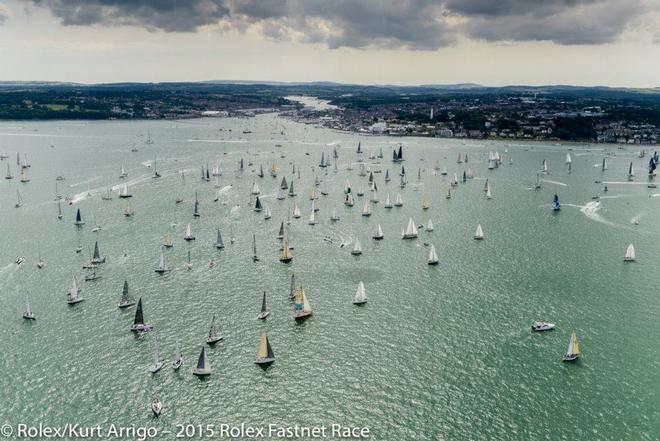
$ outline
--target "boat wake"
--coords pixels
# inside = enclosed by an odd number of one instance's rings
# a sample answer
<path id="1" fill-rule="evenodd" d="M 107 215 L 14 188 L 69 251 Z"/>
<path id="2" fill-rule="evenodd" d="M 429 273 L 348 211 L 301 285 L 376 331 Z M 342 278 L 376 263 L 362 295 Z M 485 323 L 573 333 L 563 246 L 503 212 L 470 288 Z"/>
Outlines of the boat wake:
<path id="1" fill-rule="evenodd" d="M 544 179 L 540 179 L 540 181 L 552 184 L 563 186 L 567 187 L 568 185 L 568 184 L 556 181 Z"/>
<path id="2" fill-rule="evenodd" d="M 589 201 L 585 205 L 581 207 L 580 212 L 582 213 L 590 219 L 600 223 L 606 224 L 607 225 L 616 227 L 618 225 L 610 221 L 604 220 L 598 212 L 603 207 L 599 201 Z"/>
<path id="3" fill-rule="evenodd" d="M 20 266 L 15 263 L 11 263 L 1 268 L 0 269 L 0 276 L 6 276 L 4 275 L 10 276 L 14 274 L 19 268 L 19 267 Z"/>
<path id="4" fill-rule="evenodd" d="M 225 186 L 219 190 L 218 189 L 218 194 L 226 194 L 232 189 L 232 185 L 229 185 Z"/>

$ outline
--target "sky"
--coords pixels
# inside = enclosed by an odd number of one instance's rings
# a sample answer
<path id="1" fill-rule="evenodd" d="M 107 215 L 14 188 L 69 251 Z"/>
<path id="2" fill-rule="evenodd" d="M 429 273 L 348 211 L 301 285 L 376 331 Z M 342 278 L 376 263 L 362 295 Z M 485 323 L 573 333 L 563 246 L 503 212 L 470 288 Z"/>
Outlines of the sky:
<path id="1" fill-rule="evenodd" d="M 403 85 L 475 83 L 492 86 L 519 84 L 534 85 L 564 84 L 627 87 L 660 87 L 660 0 L 205 0 L 0 0 L 0 81 L 56 81 L 90 83 L 135 81 L 146 82 L 224 80 L 281 81 L 293 82 L 328 81 L 355 84 L 398 84 Z"/>

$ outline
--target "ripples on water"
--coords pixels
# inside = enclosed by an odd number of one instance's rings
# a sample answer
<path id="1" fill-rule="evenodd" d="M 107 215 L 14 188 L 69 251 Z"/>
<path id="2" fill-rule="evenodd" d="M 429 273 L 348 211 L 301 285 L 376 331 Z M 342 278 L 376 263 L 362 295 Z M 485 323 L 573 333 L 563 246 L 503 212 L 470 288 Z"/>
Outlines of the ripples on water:
<path id="1" fill-rule="evenodd" d="M 450 140 L 362 137 L 302 126 L 269 115 L 251 119 L 209 119 L 194 125 L 171 122 L 33 123 L 0 125 L 0 140 L 13 162 L 16 150 L 29 155 L 31 182 L 22 186 L 17 180 L 1 183 L 0 287 L 4 306 L 0 310 L 1 416 L 10 421 L 42 421 L 49 424 L 153 424 L 170 429 L 175 423 L 340 424 L 370 426 L 374 439 L 566 439 L 657 439 L 659 428 L 657 380 L 660 302 L 656 290 L 658 207 L 649 188 L 623 183 L 630 159 L 643 171 L 644 163 L 628 151 L 608 159 L 609 171 L 595 170 L 603 152 L 574 152 L 573 173 L 564 172 L 565 147 L 536 145 L 532 152 L 509 144 L 475 141 L 466 146 Z M 249 206 L 251 183 L 257 179 L 264 195 L 274 195 L 284 173 L 290 182 L 291 161 L 301 170 L 302 180 L 295 183 L 302 215 L 289 226 L 295 259 L 289 267 L 278 262 L 277 231 L 293 201 L 265 198 L 274 216 L 267 222 Z M 376 173 L 380 199 L 370 218 L 362 218 L 360 199 L 351 209 L 344 208 L 342 190 L 347 176 L 355 188 L 367 187 L 357 168 L 347 171 L 359 138 L 366 153 L 382 146 L 386 157 L 378 167 L 390 170 L 393 180 L 388 184 Z M 108 260 L 98 282 L 81 282 L 85 302 L 70 308 L 64 301 L 66 290 L 97 239 Z M 318 225 L 308 226 L 311 168 L 339 144 L 340 173 L 319 174 L 331 195 L 319 199 Z M 212 315 L 217 314 L 225 341 L 207 352 L 214 374 L 204 382 L 190 375 Z M 127 330 L 135 312 L 116 308 L 124 278 L 135 297 L 143 297 L 146 318 L 156 331 L 137 339 Z M 303 324 L 294 323 L 288 293 L 290 273 L 304 286 L 315 315 Z M 436 160 L 458 175 L 468 166 L 455 163 L 458 152 L 467 153 L 477 179 L 455 188 L 447 201 L 448 178 L 431 173 Z M 101 193 L 122 183 L 117 177 L 122 163 L 126 164 L 135 217 L 123 217 L 124 200 L 101 201 Z M 277 359 L 267 372 L 253 365 L 260 330 L 267 330 Z M 398 166 L 389 162 L 392 145 L 403 141 L 410 186 L 398 189 Z M 577 365 L 560 363 L 572 329 L 577 330 L 585 358 Z M 153 272 L 165 233 L 172 232 L 176 245 L 164 254 L 173 271 L 161 277 Z M 73 197 L 74 206 L 63 205 L 64 221 L 57 222 L 53 178 L 60 174 L 68 177 L 59 190 Z M 422 231 L 415 242 L 398 238 L 410 215 L 418 224 L 433 220 L 435 232 Z M 221 188 L 199 181 L 199 166 L 221 159 Z M 515 161 L 488 172 L 487 152 L 507 148 Z M 167 366 L 153 378 L 144 371 L 151 362 L 156 336 Z M 551 172 L 540 191 L 527 191 L 543 159 L 547 159 Z M 365 282 L 369 303 L 360 309 L 350 304 L 359 280 Z M 541 336 L 529 332 L 532 320 L 557 322 L 557 330 Z M 169 369 L 177 338 L 181 340 L 185 363 L 179 373 Z M 148 407 L 153 396 L 160 396 L 166 407 L 161 419 L 153 421 Z M 266 289 L 271 316 L 263 323 L 256 321 L 262 291 Z M 441 262 L 437 267 L 427 267 L 425 241 L 436 245 Z M 384 196 L 403 192 L 404 208 L 383 209 Z M 356 258 L 338 244 L 358 237 L 364 254 Z M 266 172 L 274 159 L 280 167 L 278 179 L 253 175 L 262 163 Z M 623 252 L 630 241 L 637 246 L 638 263 L 622 264 Z M 31 324 L 21 321 L 26 294 L 39 320 Z M 233 172 L 241 156 L 254 162 L 241 179 Z M 602 188 L 594 180 L 610 181 L 609 199 L 591 200 Z M 548 207 L 554 192 L 559 193 L 565 209 L 553 214 Z M 227 247 L 219 252 L 212 247 L 217 228 L 221 228 Z M 78 207 L 88 223 L 80 231 L 71 224 Z M 181 238 L 188 222 L 198 239 L 188 246 Z M 195 190 L 199 194 L 202 218 L 191 218 Z M 482 190 L 485 176 L 493 187 L 494 199 L 486 201 Z M 148 167 L 156 157 L 162 179 L 154 180 Z M 471 239 L 478 222 L 487 237 L 482 243 Z M 16 187 L 20 188 L 26 206 L 13 209 Z M 380 222 L 386 239 L 377 243 L 370 238 Z M 261 262 L 250 262 L 253 232 Z M 194 265 L 192 272 L 183 269 L 189 247 Z M 41 271 L 34 267 L 39 251 L 48 265 Z M 342 219 L 333 225 L 328 218 L 334 205 Z M 431 210 L 421 211 L 423 194 L 429 195 Z M 11 262 L 21 254 L 28 259 L 20 268 Z M 154 145 L 142 144 L 146 132 L 152 133 Z M 413 190 L 421 166 L 423 186 Z M 629 220 L 643 213 L 639 226 Z M 22 136 L 36 128 L 41 136 Z M 230 231 L 237 243 L 229 245 Z M 186 202 L 173 204 L 178 195 Z"/>

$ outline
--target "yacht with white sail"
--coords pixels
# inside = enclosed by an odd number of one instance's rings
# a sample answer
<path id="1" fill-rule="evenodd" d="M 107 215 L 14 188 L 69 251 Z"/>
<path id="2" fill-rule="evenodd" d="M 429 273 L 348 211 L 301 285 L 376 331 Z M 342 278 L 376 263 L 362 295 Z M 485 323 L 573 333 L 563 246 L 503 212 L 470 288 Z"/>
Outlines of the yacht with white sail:
<path id="1" fill-rule="evenodd" d="M 182 366 L 183 362 L 183 358 L 180 347 L 180 343 L 179 339 L 177 339 L 176 344 L 176 348 L 175 357 L 172 363 L 172 369 L 177 370 Z"/>
<path id="2" fill-rule="evenodd" d="M 577 360 L 581 355 L 578 340 L 575 331 L 573 331 L 569 340 L 568 348 L 566 353 L 563 357 L 562 360 L 567 362 Z"/>
<path id="3" fill-rule="evenodd" d="M 409 219 L 408 223 L 406 227 L 402 232 L 402 238 L 405 239 L 413 239 L 418 237 L 418 230 L 416 225 L 412 218 L 409 218 Z"/>
<path id="4" fill-rule="evenodd" d="M 263 331 L 260 337 L 258 350 L 255 362 L 259 366 L 264 368 L 272 364 L 275 360 L 274 354 L 265 331 Z"/>
<path id="5" fill-rule="evenodd" d="M 171 270 L 168 266 L 165 265 L 164 258 L 164 254 L 162 249 L 162 247 L 160 251 L 159 262 L 158 266 L 155 270 L 156 273 L 162 274 Z"/>
<path id="6" fill-rule="evenodd" d="M 477 240 L 482 240 L 484 239 L 484 235 L 481 224 L 478 224 L 474 235 L 474 239 Z"/>
<path id="7" fill-rule="evenodd" d="M 377 225 L 377 230 L 374 236 L 371 237 L 375 240 L 381 240 L 384 238 L 384 234 L 382 228 L 380 224 Z"/>
<path id="8" fill-rule="evenodd" d="M 158 342 L 156 339 L 155 344 L 155 346 L 153 364 L 149 366 L 147 370 L 152 374 L 154 374 L 161 370 L 164 365 L 164 361 L 162 359 L 159 350 Z"/>
<path id="9" fill-rule="evenodd" d="M 67 302 L 70 306 L 81 302 L 84 300 L 81 295 L 82 290 L 78 286 L 77 279 L 73 275 L 72 284 L 67 293 Z"/>
<path id="10" fill-rule="evenodd" d="M 196 239 L 191 230 L 191 225 L 192 224 L 188 223 L 186 228 L 186 232 L 184 238 L 184 240 L 188 241 L 192 241 Z"/>
<path id="11" fill-rule="evenodd" d="M 122 293 L 118 306 L 120 308 L 126 308 L 132 306 L 136 304 L 135 299 L 130 295 L 129 290 L 129 286 L 127 280 L 125 280 L 124 283 Z"/>
<path id="12" fill-rule="evenodd" d="M 218 330 L 218 328 L 216 322 L 216 317 L 214 314 L 212 320 L 209 330 L 209 332 L 205 340 L 207 344 L 212 345 L 213 345 L 218 342 L 223 340 L 223 336 L 219 335 Z"/>
<path id="13" fill-rule="evenodd" d="M 30 305 L 29 298 L 26 297 L 26 309 L 23 314 L 23 318 L 27 320 L 36 320 L 36 317 L 33 312 Z"/>
<path id="14" fill-rule="evenodd" d="M 270 313 L 267 309 L 266 302 L 266 291 L 263 292 L 263 293 L 261 309 L 259 315 L 258 313 L 257 319 L 262 320 L 266 319 Z"/>
<path id="15" fill-rule="evenodd" d="M 364 284 L 361 280 L 358 285 L 358 287 L 353 299 L 353 304 L 358 305 L 362 305 L 366 303 L 367 302 L 367 298 L 365 290 Z"/>
<path id="16" fill-rule="evenodd" d="M 353 250 L 352 248 L 351 253 L 353 255 L 360 255 L 362 254 L 362 250 L 360 242 L 358 238 L 355 239 Z"/>
<path id="17" fill-rule="evenodd" d="M 624 257 L 624 261 L 628 262 L 632 262 L 636 260 L 636 256 L 634 247 L 632 243 L 630 244 L 629 244 L 626 250 Z"/>
<path id="18" fill-rule="evenodd" d="M 439 259 L 434 245 L 431 245 L 429 252 L 428 260 L 427 261 L 428 265 L 436 265 L 439 263 Z"/>

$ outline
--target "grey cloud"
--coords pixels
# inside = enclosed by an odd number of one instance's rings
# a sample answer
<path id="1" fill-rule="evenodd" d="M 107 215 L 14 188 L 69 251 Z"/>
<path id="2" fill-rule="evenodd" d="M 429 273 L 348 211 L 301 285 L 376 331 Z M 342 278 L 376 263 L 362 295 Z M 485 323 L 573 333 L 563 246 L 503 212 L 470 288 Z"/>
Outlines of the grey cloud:
<path id="1" fill-rule="evenodd" d="M 0 3 L 0 25 L 2 25 L 9 17 L 9 15 L 3 4 Z"/>
<path id="2" fill-rule="evenodd" d="M 396 0 L 91 0 L 27 0 L 38 6 L 47 8 L 66 25 L 100 24 L 110 26 L 132 25 L 171 32 L 194 32 L 201 26 L 222 23 L 221 29 L 243 31 L 250 27 L 258 30 L 264 38 L 279 41 L 291 40 L 324 44 L 331 48 L 349 47 L 358 48 L 374 47 L 431 50 L 453 44 L 459 36 L 486 41 L 510 40 L 515 41 L 547 40 L 562 44 L 598 44 L 612 41 L 647 12 L 660 10 L 657 0 Z"/>

